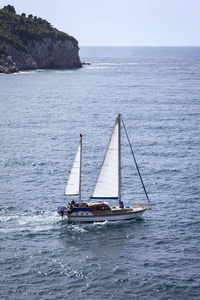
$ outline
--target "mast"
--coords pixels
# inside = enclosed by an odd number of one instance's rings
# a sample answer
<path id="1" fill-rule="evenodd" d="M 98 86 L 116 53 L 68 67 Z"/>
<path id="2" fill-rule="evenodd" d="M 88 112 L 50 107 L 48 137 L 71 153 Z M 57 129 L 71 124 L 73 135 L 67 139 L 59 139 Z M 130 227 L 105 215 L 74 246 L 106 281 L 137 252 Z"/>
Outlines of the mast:
<path id="1" fill-rule="evenodd" d="M 80 134 L 80 166 L 79 181 L 79 208 L 81 204 L 81 173 L 82 159 L 82 134 Z"/>
<path id="2" fill-rule="evenodd" d="M 121 125 L 120 127 L 121 123 L 121 116 L 119 113 L 118 118 L 118 195 L 119 207 L 121 207 Z"/>

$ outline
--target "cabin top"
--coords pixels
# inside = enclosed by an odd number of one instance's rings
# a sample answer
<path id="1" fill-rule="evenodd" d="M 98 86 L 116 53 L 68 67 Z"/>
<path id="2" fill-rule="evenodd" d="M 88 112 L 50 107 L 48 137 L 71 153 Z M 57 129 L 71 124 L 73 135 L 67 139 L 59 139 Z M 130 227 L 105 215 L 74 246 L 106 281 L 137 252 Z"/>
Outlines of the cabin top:
<path id="1" fill-rule="evenodd" d="M 106 202 L 101 201 L 97 201 L 95 202 L 91 202 L 87 203 L 88 207 L 89 207 L 95 210 L 109 210 L 111 209 L 108 203 Z"/>

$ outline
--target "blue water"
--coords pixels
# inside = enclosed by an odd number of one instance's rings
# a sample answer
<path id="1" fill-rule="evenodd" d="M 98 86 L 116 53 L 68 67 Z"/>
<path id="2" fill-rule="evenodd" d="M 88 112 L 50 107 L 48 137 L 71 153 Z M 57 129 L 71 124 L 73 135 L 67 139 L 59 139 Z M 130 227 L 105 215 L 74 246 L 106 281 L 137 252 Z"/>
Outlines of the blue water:
<path id="1" fill-rule="evenodd" d="M 160 48 L 148 48 L 82 47 L 80 51 L 81 60 L 92 63 L 78 70 L 48 71 L 43 70 L 0 76 L 0 124 L 1 128 L 0 151 L 0 285 L 1 299 L 27 299 L 31 300 L 72 299 L 199 299 L 200 295 L 200 207 L 199 203 L 200 189 L 199 164 L 200 134 L 200 47 Z M 118 113 L 122 114 L 142 176 L 152 204 L 152 210 L 145 212 L 142 218 L 136 221 L 81 224 L 73 224 L 61 219 L 56 212 L 58 206 L 66 204 L 70 199 L 63 196 L 65 186 L 78 144 L 79 134 L 83 133 L 83 161 L 82 194 L 85 201 L 91 195 L 112 129 Z M 125 203 L 146 201 L 125 139 L 122 135 L 123 185 L 122 195 Z"/>

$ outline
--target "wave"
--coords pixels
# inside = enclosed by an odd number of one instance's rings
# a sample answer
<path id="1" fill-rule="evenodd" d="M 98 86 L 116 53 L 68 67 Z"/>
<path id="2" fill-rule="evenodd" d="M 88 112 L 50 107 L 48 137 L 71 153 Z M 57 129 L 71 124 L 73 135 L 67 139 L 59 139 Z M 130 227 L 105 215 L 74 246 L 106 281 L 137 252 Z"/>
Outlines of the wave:
<path id="1" fill-rule="evenodd" d="M 26 215 L 28 214 L 20 214 L 20 213 L 12 215 L 5 215 L 0 216 L 0 222 L 4 223 L 7 225 L 2 228 L 0 228 L 0 232 L 6 233 L 7 232 L 23 232 L 28 234 L 32 233 L 33 234 L 36 232 L 40 232 L 44 231 L 45 232 L 53 228 L 55 224 L 56 224 L 58 220 L 56 212 L 52 212 L 46 211 L 45 212 L 41 212 L 36 214 Z"/>

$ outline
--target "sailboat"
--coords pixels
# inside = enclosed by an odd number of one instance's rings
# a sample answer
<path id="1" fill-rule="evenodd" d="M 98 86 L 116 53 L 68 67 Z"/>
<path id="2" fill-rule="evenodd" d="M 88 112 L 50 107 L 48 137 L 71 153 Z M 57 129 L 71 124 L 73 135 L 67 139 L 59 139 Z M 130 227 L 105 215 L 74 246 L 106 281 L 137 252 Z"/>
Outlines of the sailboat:
<path id="1" fill-rule="evenodd" d="M 71 196 L 79 195 L 79 200 L 77 204 L 73 199 L 67 206 L 60 206 L 57 210 L 58 214 L 63 217 L 67 217 L 68 220 L 74 222 L 95 222 L 108 221 L 129 220 L 139 218 L 151 206 L 142 204 L 138 206 L 134 205 L 124 205 L 121 195 L 121 122 L 122 122 L 136 166 L 142 185 L 148 201 L 150 203 L 135 157 L 132 148 L 124 122 L 120 114 L 119 114 L 117 118 L 111 135 L 100 171 L 91 197 L 89 202 L 83 202 L 81 198 L 81 175 L 82 153 L 82 135 L 80 135 L 80 140 L 65 190 L 64 195 Z M 111 205 L 110 202 L 112 202 L 116 200 L 116 205 Z"/>

